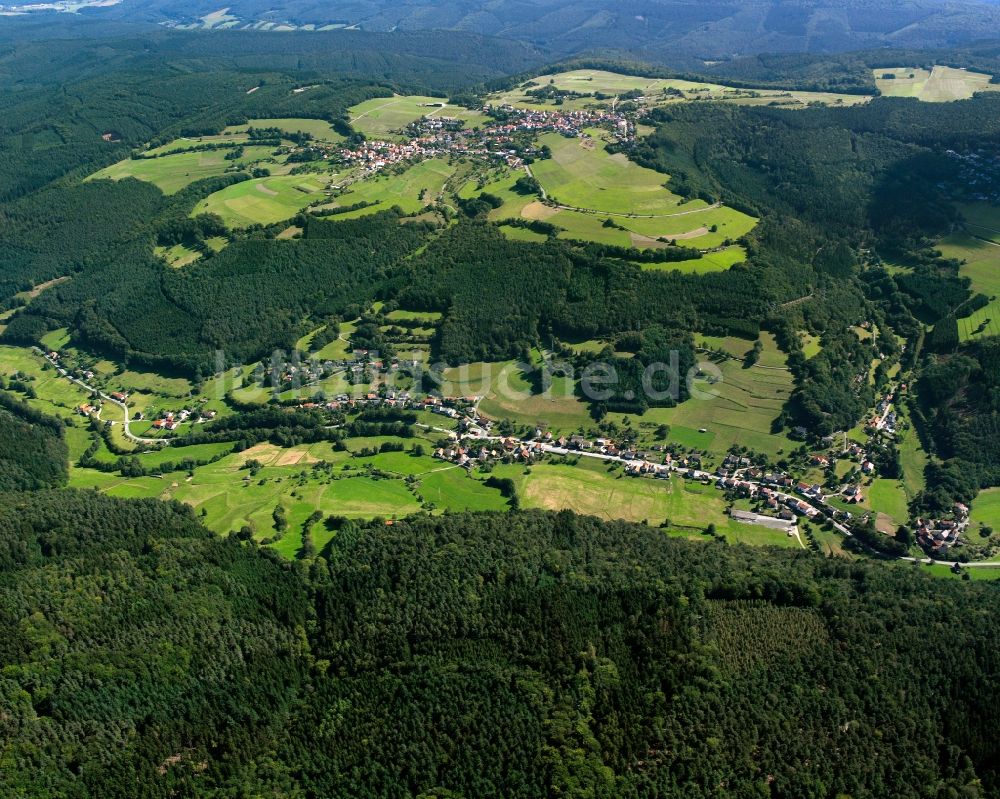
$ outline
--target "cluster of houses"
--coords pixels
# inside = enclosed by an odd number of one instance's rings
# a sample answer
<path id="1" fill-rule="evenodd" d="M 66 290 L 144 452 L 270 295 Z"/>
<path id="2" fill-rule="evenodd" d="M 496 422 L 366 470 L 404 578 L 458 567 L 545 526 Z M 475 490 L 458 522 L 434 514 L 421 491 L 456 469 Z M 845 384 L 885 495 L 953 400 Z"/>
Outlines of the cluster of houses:
<path id="1" fill-rule="evenodd" d="M 915 532 L 917 540 L 924 549 L 940 556 L 947 554 L 952 546 L 956 544 L 969 523 L 969 509 L 964 503 L 954 503 L 954 519 L 917 519 Z"/>
<path id="2" fill-rule="evenodd" d="M 897 424 L 897 417 L 893 408 L 894 394 L 888 391 L 879 401 L 876 407 L 875 416 L 868 423 L 865 427 L 874 433 L 883 432 L 895 437 Z M 905 391 L 905 385 L 900 389 Z"/>
<path id="3" fill-rule="evenodd" d="M 601 109 L 585 110 L 546 110 L 515 108 L 509 105 L 496 106 L 486 106 L 486 112 L 496 117 L 499 121 L 487 129 L 492 136 L 502 138 L 525 132 L 535 133 L 554 132 L 573 138 L 580 136 L 586 127 L 601 127 L 608 128 L 622 141 L 630 141 L 634 135 L 633 125 L 625 114 Z"/>
<path id="4" fill-rule="evenodd" d="M 494 117 L 494 121 L 477 129 L 468 128 L 462 120 L 446 116 L 428 115 L 411 124 L 406 130 L 409 137 L 405 141 L 367 140 L 353 147 L 343 147 L 324 153 L 323 158 L 360 168 L 363 175 L 375 174 L 391 166 L 431 158 L 455 155 L 498 159 L 513 168 L 521 168 L 524 162 L 514 139 L 518 134 L 556 132 L 569 137 L 582 136 L 585 128 L 600 126 L 608 129 L 621 141 L 631 141 L 634 137 L 634 124 L 626 115 L 606 110 L 543 110 L 521 109 L 505 105 L 496 107 L 486 106 L 485 112 Z M 342 185 L 332 186 L 332 190 L 343 189 Z"/>
<path id="5" fill-rule="evenodd" d="M 452 446 L 435 449 L 433 457 L 450 462 L 469 469 L 478 463 L 499 462 L 512 462 L 533 463 L 546 454 L 541 442 L 528 442 L 512 437 L 506 437 L 485 442 L 472 440 L 459 442 Z"/>
<path id="6" fill-rule="evenodd" d="M 155 430 L 166 431 L 173 431 L 177 429 L 180 424 L 192 419 L 200 422 L 209 421 L 215 418 L 217 414 L 215 410 L 205 410 L 198 412 L 194 412 L 186 408 L 176 412 L 172 411 L 166 411 L 152 422 L 152 428 Z"/>

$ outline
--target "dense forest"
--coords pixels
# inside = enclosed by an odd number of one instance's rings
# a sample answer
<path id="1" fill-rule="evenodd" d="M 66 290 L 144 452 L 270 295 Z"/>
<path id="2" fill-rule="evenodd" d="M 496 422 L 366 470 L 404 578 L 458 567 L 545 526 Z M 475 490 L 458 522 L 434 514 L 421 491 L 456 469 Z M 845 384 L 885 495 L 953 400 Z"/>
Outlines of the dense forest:
<path id="1" fill-rule="evenodd" d="M 52 491 L 5 495 L 0 503 L 0 735 L 4 751 L 0 787 L 4 795 L 41 797 L 228 796 L 584 796 L 969 797 L 997 794 L 998 594 L 990 585 L 933 581 L 904 567 L 825 560 L 808 554 L 687 542 L 641 526 L 542 512 L 412 518 L 392 525 L 336 521 L 336 537 L 311 563 L 294 565 L 236 536 L 215 539 L 184 506 Z"/>
<path id="2" fill-rule="evenodd" d="M 958 263 L 939 258 L 932 247 L 935 238 L 954 229 L 960 221 L 952 200 L 963 191 L 944 150 L 970 151 L 996 141 L 1000 98 L 986 94 L 962 103 L 934 104 L 884 98 L 853 108 L 816 108 L 793 114 L 779 109 L 681 105 L 652 112 L 661 127 L 637 145 L 634 158 L 671 175 L 670 185 L 685 196 L 722 200 L 762 216 L 762 224 L 748 236 L 750 266 L 764 285 L 787 292 L 796 285 L 804 302 L 786 306 L 759 323 L 779 335 L 798 383 L 785 419 L 821 435 L 852 427 L 872 405 L 873 393 L 866 380 L 858 385 L 854 378 L 868 369 L 872 354 L 848 328 L 871 321 L 881 331 L 889 328 L 906 340 L 908 364 L 918 365 L 927 325 L 933 329 L 927 340 L 928 375 L 919 385 L 925 412 L 920 418 L 936 453 L 963 478 L 943 482 L 935 464 L 929 485 L 938 487 L 918 504 L 941 511 L 957 500 L 969 501 L 980 487 L 998 484 L 998 452 L 983 440 L 998 425 L 998 408 L 991 387 L 997 375 L 993 343 L 959 349 L 955 316 L 976 309 L 967 281 L 958 277 Z M 809 330 L 823 338 L 823 353 L 807 361 L 800 356 L 792 328 Z M 900 348 L 891 335 L 881 335 L 874 351 L 897 358 Z M 913 265 L 911 270 L 891 274 L 882 267 L 879 255 Z M 854 253 L 876 253 L 862 263 Z"/>
<path id="3" fill-rule="evenodd" d="M 919 500 L 920 507 L 933 511 L 947 509 L 952 501 L 971 502 L 980 488 L 1000 484 L 1000 340 L 994 338 L 978 342 L 952 355 L 933 355 L 921 375 L 918 387 L 920 402 L 918 409 L 931 435 L 936 452 L 945 461 L 934 468 L 928 490 Z"/>
<path id="4" fill-rule="evenodd" d="M 45 488 L 56 488 L 65 484 L 67 477 L 68 451 L 63 439 L 63 429 L 60 421 L 41 414 L 3 389 L 7 388 L 0 379 L 0 492 L 33 490 Z"/>
<path id="5" fill-rule="evenodd" d="M 538 341 L 546 341 L 549 333 L 573 339 L 640 329 L 652 323 L 687 330 L 734 332 L 756 336 L 755 322 L 764 316 L 770 300 L 767 287 L 748 271 L 740 268 L 699 277 L 670 271 L 644 271 L 636 264 L 604 256 L 602 249 L 552 240 L 542 245 L 507 240 L 494 226 L 478 221 L 465 221 L 440 235 L 395 278 L 399 301 L 409 306 L 447 312 L 440 332 L 440 354 L 444 360 L 454 363 L 521 357 Z"/>

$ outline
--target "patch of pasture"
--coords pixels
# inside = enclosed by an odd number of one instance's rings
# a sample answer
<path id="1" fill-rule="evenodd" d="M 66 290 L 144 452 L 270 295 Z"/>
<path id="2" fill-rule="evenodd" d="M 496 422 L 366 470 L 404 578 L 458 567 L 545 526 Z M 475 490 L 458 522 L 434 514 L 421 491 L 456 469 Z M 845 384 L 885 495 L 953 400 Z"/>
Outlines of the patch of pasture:
<path id="1" fill-rule="evenodd" d="M 894 527 L 905 524 L 909 518 L 908 504 L 905 488 L 900 481 L 883 478 L 875 478 L 867 489 L 869 506 L 875 511 L 888 517 L 892 522 Z"/>
<path id="2" fill-rule="evenodd" d="M 431 323 L 437 322 L 441 320 L 443 315 L 441 312 L 431 311 L 416 311 L 400 309 L 396 309 L 385 315 L 386 319 L 392 321 L 415 321 Z"/>
<path id="3" fill-rule="evenodd" d="M 959 335 L 962 341 L 973 340 L 990 336 L 1000 335 L 1000 244 L 978 238 L 967 233 L 955 233 L 940 241 L 937 246 L 945 258 L 954 258 L 964 261 L 959 275 L 969 277 L 972 282 L 972 290 L 989 297 L 990 303 L 966 317 L 958 319 Z"/>
<path id="4" fill-rule="evenodd" d="M 686 445 L 709 449 L 713 452 L 723 452 L 733 445 L 746 446 L 757 451 L 776 455 L 779 449 L 788 451 L 796 446 L 783 434 L 772 433 L 772 427 L 793 389 L 793 377 L 785 368 L 768 368 L 759 364 L 748 369 L 739 360 L 713 365 L 718 375 L 717 382 L 695 380 L 696 395 L 674 408 L 654 408 L 647 411 L 642 420 L 671 426 L 670 439 Z M 766 342 L 762 360 L 777 360 L 783 356 L 771 353 Z M 710 444 L 705 442 L 706 434 L 689 432 L 702 430 L 711 436 Z M 679 435 L 683 430 L 685 440 L 681 442 Z"/>
<path id="5" fill-rule="evenodd" d="M 360 203 L 369 203 L 366 207 L 329 217 L 337 220 L 350 219 L 379 212 L 397 206 L 405 213 L 413 214 L 436 202 L 442 193 L 446 182 L 455 171 L 455 167 L 444 159 L 429 159 L 413 165 L 398 173 L 383 173 L 362 181 L 351 184 L 349 188 L 324 207 L 331 208 L 351 206 Z"/>
<path id="6" fill-rule="evenodd" d="M 628 160 L 624 153 L 608 154 L 601 129 L 592 129 L 590 139 L 571 138 L 555 133 L 547 133 L 538 138 L 539 144 L 550 147 L 551 158 L 536 161 L 532 166 L 532 171 L 551 199 L 559 204 L 590 210 L 626 214 L 660 214 L 677 212 L 682 200 L 663 186 L 669 177 Z M 699 203 L 688 203 L 683 210 L 699 207 Z"/>
<path id="7" fill-rule="evenodd" d="M 246 124 L 228 127 L 223 131 L 224 135 L 245 135 L 249 128 L 263 129 L 268 128 L 277 128 L 283 132 L 292 134 L 305 133 L 311 135 L 313 139 L 319 142 L 338 143 L 344 140 L 343 136 L 335 131 L 329 122 L 319 119 L 291 118 L 265 118 L 261 119 L 250 119 Z"/>
<path id="8" fill-rule="evenodd" d="M 980 491 L 972 505 L 970 520 L 974 526 L 984 526 L 991 527 L 996 531 L 1000 531 L 1000 488 L 989 488 Z"/>
<path id="9" fill-rule="evenodd" d="M 63 418 L 70 417 L 77 417 L 76 410 L 80 405 L 90 400 L 90 393 L 57 373 L 42 356 L 27 348 L 4 345 L 0 345 L 0 377 L 10 377 L 19 373 L 29 378 L 28 382 L 36 393 L 36 397 L 28 400 L 28 404 L 41 412 Z M 86 420 L 79 418 L 80 424 L 86 424 Z"/>
<path id="10" fill-rule="evenodd" d="M 304 174 L 300 175 L 280 175 L 243 181 L 216 192 L 199 202 L 192 214 L 213 213 L 219 215 L 230 228 L 243 228 L 255 224 L 273 224 L 290 218 L 316 200 L 322 199 L 329 184 L 336 179 L 335 175 Z"/>
<path id="11" fill-rule="evenodd" d="M 512 240 L 536 243 L 541 243 L 548 240 L 548 236 L 544 234 L 536 232 L 530 229 L 508 225 L 500 225 L 499 229 L 505 237 Z"/>
<path id="12" fill-rule="evenodd" d="M 199 258 L 201 254 L 194 250 L 188 248 L 182 244 L 179 244 L 169 247 L 158 246 L 154 247 L 154 254 L 162 258 L 169 265 L 175 268 L 181 268 L 190 264 Z"/>
<path id="13" fill-rule="evenodd" d="M 831 105 L 851 105 L 869 101 L 866 96 L 818 92 L 789 92 L 771 89 L 740 89 L 713 83 L 670 78 L 651 78 L 599 70 L 580 69 L 538 76 L 508 91 L 497 93 L 490 98 L 494 104 L 504 103 L 523 108 L 555 108 L 552 102 L 530 96 L 526 91 L 551 85 L 560 90 L 575 92 L 582 95 L 604 95 L 604 99 L 595 97 L 565 98 L 560 108 L 576 110 L 594 106 L 611 107 L 614 98 L 626 93 L 637 91 L 642 93 L 641 102 L 650 107 L 678 102 L 711 100 L 750 104 L 764 104 L 783 100 L 799 108 L 815 102 Z"/>
<path id="14" fill-rule="evenodd" d="M 391 97 L 374 98 L 349 108 L 350 125 L 370 139 L 401 139 L 400 132 L 408 125 L 426 116 L 436 116 L 462 119 L 470 127 L 478 127 L 487 119 L 484 115 L 459 106 L 451 105 L 443 98 L 413 95 L 395 95 Z"/>
<path id="15" fill-rule="evenodd" d="M 272 148 L 257 146 L 245 147 L 244 155 L 234 162 L 224 159 L 230 149 L 182 152 L 176 154 L 150 158 L 143 157 L 126 159 L 94 173 L 87 180 L 109 179 L 114 180 L 133 178 L 152 183 L 167 195 L 173 194 L 194 182 L 206 178 L 219 176 L 229 171 L 238 171 L 254 163 L 272 161 Z"/>

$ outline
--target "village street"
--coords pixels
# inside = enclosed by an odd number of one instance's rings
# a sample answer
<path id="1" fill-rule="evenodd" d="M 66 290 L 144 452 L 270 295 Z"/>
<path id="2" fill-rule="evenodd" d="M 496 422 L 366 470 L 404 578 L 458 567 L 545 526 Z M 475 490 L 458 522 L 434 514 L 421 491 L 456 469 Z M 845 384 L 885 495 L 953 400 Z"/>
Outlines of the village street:
<path id="1" fill-rule="evenodd" d="M 121 409 L 123 414 L 123 432 L 127 438 L 136 443 L 159 445 L 165 444 L 165 439 L 155 438 L 149 438 L 138 436 L 132 433 L 130 427 L 131 421 L 130 412 L 125 402 L 120 401 L 107 394 L 103 391 L 69 374 L 67 370 L 61 366 L 46 353 L 36 347 L 34 350 L 42 355 L 57 371 L 63 377 L 89 392 L 97 395 L 103 400 L 115 405 Z"/>

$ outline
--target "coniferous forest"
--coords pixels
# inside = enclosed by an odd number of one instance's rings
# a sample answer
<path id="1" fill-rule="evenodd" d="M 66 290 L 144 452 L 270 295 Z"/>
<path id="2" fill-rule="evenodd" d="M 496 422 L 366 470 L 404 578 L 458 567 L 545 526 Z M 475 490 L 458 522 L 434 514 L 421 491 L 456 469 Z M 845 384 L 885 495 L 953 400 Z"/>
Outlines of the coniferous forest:
<path id="1" fill-rule="evenodd" d="M 994 795 L 997 787 L 998 593 L 988 585 L 936 582 L 905 567 L 826 561 L 813 556 L 671 540 L 655 529 L 558 513 L 462 514 L 396 523 L 348 523 L 309 566 L 294 565 L 235 537 L 215 538 L 182 506 L 48 490 L 34 494 L 6 494 L 0 514 L 0 611 L 3 700 L 3 791 L 5 796 L 594 796 L 969 797 Z"/>

